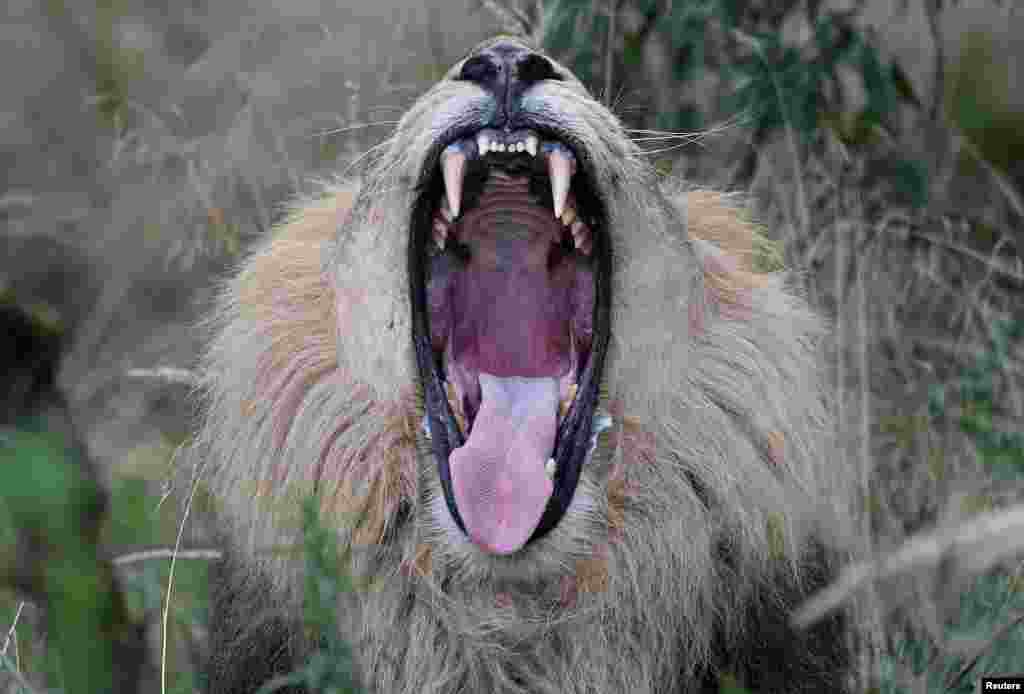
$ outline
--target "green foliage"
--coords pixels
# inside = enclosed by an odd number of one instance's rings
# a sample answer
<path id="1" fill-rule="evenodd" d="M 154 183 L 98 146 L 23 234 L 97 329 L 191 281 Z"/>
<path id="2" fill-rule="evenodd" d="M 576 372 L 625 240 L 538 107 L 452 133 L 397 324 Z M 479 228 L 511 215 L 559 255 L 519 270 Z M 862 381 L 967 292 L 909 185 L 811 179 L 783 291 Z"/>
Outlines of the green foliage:
<path id="1" fill-rule="evenodd" d="M 46 673 L 52 690 L 66 692 L 111 690 L 96 678 L 110 677 L 110 646 L 126 616 L 131 622 L 157 624 L 164 608 L 170 565 L 170 559 L 149 559 L 132 563 L 121 570 L 120 596 L 109 593 L 113 585 L 109 564 L 96 560 L 106 554 L 99 546 L 151 546 L 172 543 L 176 533 L 173 511 L 149 490 L 149 480 L 141 476 L 114 477 L 109 490 L 106 521 L 98 529 L 83 531 L 82 517 L 94 517 L 103 505 L 99 489 L 83 475 L 78 451 L 66 446 L 60 438 L 32 421 L 5 435 L 0 445 L 0 566 L 13 566 L 21 537 L 45 538 L 50 555 L 37 557 L 44 574 L 39 577 L 49 606 L 43 632 L 57 636 L 45 640 L 33 621 L 22 615 L 15 627 L 16 642 L 0 665 L 0 671 L 17 668 L 21 673 Z M 188 645 L 192 642 L 196 625 L 206 623 L 208 608 L 208 576 L 206 561 L 179 561 L 176 566 L 168 629 L 168 692 L 195 692 L 195 676 L 189 669 Z M 18 605 L 26 596 L 0 592 L 0 625 L 15 624 Z M 157 451 L 152 462 L 162 457 Z"/>
<path id="2" fill-rule="evenodd" d="M 995 393 L 995 376 L 1009 365 L 1011 341 L 1024 338 L 1024 321 L 1003 321 L 994 324 L 991 329 L 992 349 L 967 367 L 957 381 L 948 385 L 933 384 L 929 390 L 929 414 L 937 419 L 946 415 L 950 391 L 960 402 L 959 425 L 974 440 L 983 461 L 990 466 L 995 477 L 1024 478 L 1024 430 L 1008 431 L 998 425 L 998 406 Z"/>
<path id="3" fill-rule="evenodd" d="M 955 694 L 972 694 L 976 689 L 976 681 L 981 675 L 1019 672 L 1024 671 L 1024 623 L 1018 623 L 990 642 L 992 638 L 1015 614 L 1024 611 L 1024 592 L 1019 589 L 1020 579 L 1003 575 L 986 575 L 977 579 L 970 588 L 962 593 L 958 618 L 946 627 L 945 637 L 949 643 L 959 643 L 971 645 L 980 644 L 979 657 L 967 671 L 963 672 L 967 662 L 963 656 L 935 655 L 933 647 L 926 638 L 906 639 L 898 643 L 894 652 L 882 657 L 882 694 L 901 694 L 906 690 L 896 684 L 897 662 L 902 662 L 916 676 L 925 676 L 928 684 L 927 691 Z"/>
<path id="4" fill-rule="evenodd" d="M 977 148 L 986 161 L 1007 173 L 1012 173 L 1024 158 L 1024 115 L 1009 102 L 1009 97 L 1017 87 L 1011 71 L 1012 64 L 999 55 L 991 37 L 981 32 L 973 31 L 965 34 L 961 53 L 948 78 L 945 108 L 949 118 Z M 962 163 L 966 173 L 973 173 L 974 162 L 972 157 L 965 157 Z"/>
<path id="5" fill-rule="evenodd" d="M 639 0 L 633 3 L 648 23 L 646 28 L 663 36 L 670 50 L 675 89 L 682 92 L 686 84 L 711 69 L 728 85 L 726 102 L 720 105 L 727 112 L 745 112 L 752 129 L 763 133 L 789 126 L 805 138 L 841 113 L 857 128 L 841 134 L 849 144 L 861 145 L 876 128 L 884 128 L 899 102 L 921 105 L 905 73 L 898 63 L 883 61 L 875 39 L 857 25 L 853 12 L 821 11 L 817 3 L 791 4 L 786 12 L 777 12 L 771 24 L 753 18 L 749 3 L 738 0 L 688 0 L 665 5 Z M 573 70 L 586 81 L 592 81 L 602 62 L 596 52 L 604 46 L 608 25 L 606 13 L 596 12 L 592 4 L 573 0 L 552 0 L 545 3 L 546 47 L 561 55 L 571 55 Z M 850 68 L 862 84 L 867 102 L 859 110 L 848 113 L 839 69 Z M 790 44 L 782 41 L 782 22 L 801 11 L 811 30 L 805 43 Z M 639 64 L 644 31 L 633 31 L 615 39 L 625 65 Z M 714 62 L 705 59 L 714 52 Z"/>
<path id="6" fill-rule="evenodd" d="M 986 643 L 1014 616 L 1024 611 L 1024 597 L 1020 577 L 996 573 L 980 577 L 962 596 L 957 619 L 946 627 L 945 637 L 950 644 L 956 641 L 985 644 L 978 659 L 967 672 L 962 672 L 967 664 L 964 657 L 935 652 L 935 645 L 925 637 L 903 639 L 893 652 L 882 659 L 882 694 L 895 694 L 903 690 L 895 684 L 896 662 L 903 662 L 915 675 L 927 677 L 929 691 L 945 691 L 966 694 L 975 690 L 974 681 L 982 674 L 1024 671 L 1024 623 L 1018 623 L 990 643 Z M 1004 430 L 997 425 L 998 405 L 996 401 L 995 376 L 1008 364 L 1011 342 L 1024 336 L 1024 321 L 1001 321 L 992 326 L 990 351 L 965 368 L 961 377 L 948 385 L 933 385 L 929 391 L 929 415 L 936 420 L 949 416 L 949 403 L 954 397 L 960 405 L 956 415 L 960 428 L 974 440 L 981 458 L 992 470 L 994 478 L 1024 480 L 1024 432 Z"/>
<path id="7" fill-rule="evenodd" d="M 659 129 L 680 132 L 695 132 L 699 130 L 702 123 L 702 119 L 698 109 L 692 105 L 684 105 L 676 110 L 658 113 L 655 120 L 655 127 Z"/>
<path id="8" fill-rule="evenodd" d="M 720 112 L 743 115 L 742 123 L 751 130 L 754 147 L 763 142 L 774 132 L 785 129 L 800 143 L 808 144 L 826 130 L 852 151 L 869 152 L 896 134 L 896 112 L 902 104 L 920 109 L 921 104 L 904 69 L 897 61 L 884 59 L 876 38 L 859 24 L 853 11 L 822 10 L 819 3 L 785 3 L 782 8 L 765 13 L 744 0 L 687 0 L 665 4 L 636 0 L 632 4 L 643 16 L 644 26 L 616 37 L 613 46 L 626 73 L 642 64 L 643 43 L 650 34 L 660 35 L 667 46 L 674 85 L 657 85 L 681 95 L 676 108 L 655 114 L 654 127 L 667 131 L 695 131 L 705 127 L 709 116 L 684 98 L 693 82 L 711 72 L 721 82 L 721 102 L 713 106 Z M 551 0 L 545 3 L 545 47 L 557 54 L 567 56 L 577 76 L 595 86 L 600 80 L 609 23 L 606 14 L 579 0 Z M 886 174 L 907 204 L 919 208 L 927 202 L 927 176 L 922 164 L 888 153 Z M 783 24 L 794 17 L 808 27 L 805 40 L 784 41 Z M 855 76 L 864 102 L 856 105 L 842 75 Z"/>
<path id="9" fill-rule="evenodd" d="M 269 694 L 286 686 L 303 685 L 310 693 L 331 694 L 355 694 L 359 691 L 353 673 L 353 658 L 350 646 L 340 636 L 336 613 L 338 597 L 341 592 L 354 589 L 350 577 L 342 568 L 346 563 L 347 555 L 338 556 L 337 541 L 332 531 L 324 527 L 319 514 L 320 500 L 314 495 L 303 500 L 303 516 L 305 567 L 305 580 L 304 624 L 317 648 L 302 669 L 269 682 L 259 689 L 259 694 Z"/>
<path id="10" fill-rule="evenodd" d="M 820 127 L 847 126 L 834 130 L 844 143 L 854 147 L 869 144 L 875 140 L 877 132 L 889 129 L 888 123 L 900 100 L 917 103 L 916 97 L 902 69 L 894 62 L 887 64 L 882 60 L 876 42 L 852 25 L 848 15 L 829 11 L 812 23 L 811 40 L 807 45 L 787 45 L 778 31 L 765 31 L 741 36 L 741 41 L 751 50 L 726 67 L 729 76 L 738 89 L 725 105 L 727 109 L 744 111 L 750 114 L 755 130 L 770 131 L 789 126 L 806 141 Z M 865 96 L 865 104 L 858 110 L 850 111 L 839 73 L 847 68 L 859 77 Z"/>
<path id="11" fill-rule="evenodd" d="M 180 559 L 175 564 L 172 598 L 168 606 L 170 611 L 167 626 L 166 668 L 168 691 L 184 694 L 199 691 L 196 673 L 191 670 L 189 647 L 193 640 L 195 627 L 209 622 L 209 590 L 208 563 L 204 561 L 184 561 Z M 124 574 L 125 597 L 129 608 L 134 613 L 147 615 L 151 624 L 159 624 L 164 610 L 170 576 L 171 559 L 161 558 L 140 562 Z M 146 499 L 152 500 L 152 495 L 146 495 Z"/>
<path id="12" fill-rule="evenodd" d="M 68 692 L 95 693 L 113 691 L 116 678 L 114 640 L 126 638 L 132 626 L 114 584 L 110 565 L 98 559 L 95 527 L 93 522 L 103 510 L 103 497 L 99 488 L 84 473 L 79 451 L 67 446 L 60 435 L 47 431 L 41 422 L 29 419 L 19 428 L 5 433 L 0 445 L 0 521 L 5 527 L 0 536 L 5 540 L 0 558 L 6 574 L 31 593 L 45 597 L 47 632 L 52 643 L 45 662 L 49 683 Z"/>
<path id="13" fill-rule="evenodd" d="M 570 47 L 576 52 L 573 67 L 580 79 L 590 83 L 594 78 L 594 66 L 598 58 L 596 36 L 592 30 L 585 32 L 579 30 L 581 26 L 589 25 L 592 18 L 593 6 L 589 0 L 552 0 L 545 3 L 546 40 L 552 45 Z M 590 40 L 581 40 L 581 34 L 590 34 Z"/>
<path id="14" fill-rule="evenodd" d="M 722 674 L 719 679 L 719 694 L 750 694 L 749 690 L 742 686 L 734 676 L 730 674 Z"/>
<path id="15" fill-rule="evenodd" d="M 92 59 L 87 67 L 91 72 L 95 83 L 96 107 L 100 116 L 107 125 L 115 129 L 123 126 L 129 101 L 128 89 L 130 84 L 145 76 L 144 51 L 123 46 L 116 35 L 117 23 L 129 10 L 129 5 L 121 0 L 97 0 L 92 7 L 94 14 L 89 19 L 94 31 L 86 57 Z M 74 22 L 71 14 L 82 10 L 73 3 L 68 3 L 57 0 L 46 0 L 45 13 L 53 18 Z"/>
<path id="16" fill-rule="evenodd" d="M 752 240 L 753 246 L 753 269 L 760 273 L 769 273 L 781 271 L 785 268 L 783 243 L 770 239 L 760 227 L 755 227 Z"/>
<path id="17" fill-rule="evenodd" d="M 110 510 L 108 520 L 104 526 L 103 540 L 106 545 L 117 547 L 151 545 L 157 543 L 173 543 L 176 533 L 176 524 L 175 511 L 171 504 L 159 505 L 160 499 L 149 491 L 151 482 L 142 476 L 116 476 L 111 482 L 110 491 Z"/>
<path id="18" fill-rule="evenodd" d="M 4 625 L 0 632 L 0 645 L 7 644 L 7 651 L 0 659 L 0 674 L 11 672 L 44 672 L 46 665 L 46 652 L 39 646 L 40 640 L 35 625 L 23 617 L 15 621 L 19 614 L 19 608 L 23 608 L 22 602 L 12 593 L 0 590 L 0 625 Z M 24 689 L 15 689 L 16 694 L 24 694 Z M 0 537 L 0 546 L 6 546 L 6 541 Z M 9 636 L 11 643 L 6 642 Z M 14 625 L 12 629 L 6 625 Z"/>

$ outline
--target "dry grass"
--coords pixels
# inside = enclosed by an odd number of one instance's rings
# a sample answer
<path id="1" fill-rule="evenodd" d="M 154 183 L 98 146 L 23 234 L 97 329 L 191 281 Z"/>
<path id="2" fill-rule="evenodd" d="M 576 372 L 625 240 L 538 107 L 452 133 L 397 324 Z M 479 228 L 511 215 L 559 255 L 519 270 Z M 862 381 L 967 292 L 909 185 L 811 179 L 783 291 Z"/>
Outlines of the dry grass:
<path id="1" fill-rule="evenodd" d="M 758 186 L 767 216 L 776 221 L 791 265 L 807 269 L 804 282 L 811 297 L 834 321 L 842 448 L 836 464 L 856 465 L 861 471 L 863 549 L 869 561 L 851 568 L 835 586 L 806 607 L 800 619 L 812 619 L 842 601 L 859 600 L 870 633 L 862 661 L 865 675 L 878 675 L 879 659 L 906 639 L 928 638 L 937 646 L 931 668 L 964 654 L 947 641 L 946 626 L 958 616 L 962 594 L 971 580 L 995 568 L 1016 574 L 1024 548 L 1021 519 L 1024 484 L 1019 475 L 1009 480 L 984 462 L 974 441 L 961 427 L 961 417 L 977 404 L 957 397 L 956 385 L 966 369 L 992 350 L 994 328 L 1003 321 L 1024 321 L 1024 286 L 1018 194 L 1004 177 L 989 168 L 980 180 L 966 181 L 941 171 L 934 175 L 930 203 L 920 210 L 894 201 L 893 190 L 867 176 L 871 162 L 846 150 L 823 133 L 797 168 L 783 143 L 762 153 L 763 176 Z M 991 374 L 994 428 L 1019 433 L 1024 410 L 1024 347 L 1011 343 L 1008 356 Z M 957 161 L 963 139 L 943 125 L 925 124 L 933 141 L 944 139 L 946 161 Z M 913 675 L 908 660 L 896 661 L 896 680 L 918 688 L 927 686 L 927 675 Z M 951 209 L 950 202 L 964 186 L 983 189 L 970 197 L 981 204 Z M 929 391 L 945 385 L 947 396 L 943 413 L 929 412 Z M 807 203 L 800 209 L 792 171 L 802 170 Z M 1019 623 L 1013 620 L 993 632 L 989 648 Z M 986 651 L 984 645 L 966 660 L 970 664 Z M 946 684 L 963 683 L 966 669 Z M 933 168 L 942 156 L 925 163 Z"/>

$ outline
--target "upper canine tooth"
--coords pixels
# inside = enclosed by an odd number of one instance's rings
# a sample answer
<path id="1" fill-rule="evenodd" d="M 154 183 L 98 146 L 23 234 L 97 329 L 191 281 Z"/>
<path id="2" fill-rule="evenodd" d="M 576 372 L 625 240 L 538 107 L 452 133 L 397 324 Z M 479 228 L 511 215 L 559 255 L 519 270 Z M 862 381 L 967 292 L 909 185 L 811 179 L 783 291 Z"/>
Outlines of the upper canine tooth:
<path id="1" fill-rule="evenodd" d="M 569 157 L 564 152 L 554 149 L 548 155 L 548 165 L 553 201 L 554 217 L 561 218 L 568 193 L 572 171 L 572 163 Z"/>
<path id="2" fill-rule="evenodd" d="M 482 133 L 477 134 L 477 143 L 480 157 L 484 155 L 488 152 L 490 143 L 488 137 Z"/>
<path id="3" fill-rule="evenodd" d="M 539 140 L 537 136 L 532 134 L 527 137 L 525 143 L 525 148 L 531 156 L 536 156 L 538 150 Z"/>
<path id="4" fill-rule="evenodd" d="M 448 204 L 453 219 L 457 218 L 460 212 L 461 196 L 465 172 L 466 154 L 458 147 L 451 145 L 445 149 L 441 158 L 442 170 Z"/>
<path id="5" fill-rule="evenodd" d="M 553 479 L 555 474 L 556 468 L 556 464 L 553 458 L 549 458 L 545 465 L 545 474 L 549 479 Z"/>

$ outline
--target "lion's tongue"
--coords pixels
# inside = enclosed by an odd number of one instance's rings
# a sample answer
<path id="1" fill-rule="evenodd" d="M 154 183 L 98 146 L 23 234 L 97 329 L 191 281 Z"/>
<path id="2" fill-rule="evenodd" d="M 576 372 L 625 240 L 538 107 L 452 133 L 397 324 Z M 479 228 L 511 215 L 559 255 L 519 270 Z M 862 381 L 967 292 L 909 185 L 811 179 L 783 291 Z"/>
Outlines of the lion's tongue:
<path id="1" fill-rule="evenodd" d="M 450 453 L 449 464 L 456 504 L 470 538 L 483 549 L 498 554 L 512 553 L 522 547 L 537 526 L 553 490 L 553 483 L 545 473 L 545 465 L 553 449 L 558 413 L 558 381 L 553 378 L 498 377 L 480 372 L 481 403 L 466 444 Z"/>

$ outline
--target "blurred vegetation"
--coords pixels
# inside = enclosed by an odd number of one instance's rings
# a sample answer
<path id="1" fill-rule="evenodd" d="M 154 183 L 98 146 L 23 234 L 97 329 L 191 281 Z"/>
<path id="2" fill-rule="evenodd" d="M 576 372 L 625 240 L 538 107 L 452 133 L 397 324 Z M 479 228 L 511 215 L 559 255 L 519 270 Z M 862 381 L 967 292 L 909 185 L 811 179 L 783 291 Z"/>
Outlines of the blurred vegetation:
<path id="1" fill-rule="evenodd" d="M 610 18 L 594 11 L 591 3 L 580 0 L 555 0 L 545 4 L 545 23 L 541 29 L 544 45 L 557 54 L 571 56 L 571 66 L 593 85 L 615 83 L 614 76 L 641 68 L 645 46 L 656 40 L 671 70 L 657 75 L 675 82 L 656 86 L 671 95 L 653 117 L 653 126 L 668 130 L 700 130 L 723 114 L 739 115 L 739 122 L 749 134 L 747 164 L 730 183 L 741 186 L 749 183 L 753 170 L 752 158 L 775 131 L 790 130 L 804 143 L 826 129 L 848 147 L 862 148 L 894 133 L 893 114 L 900 104 L 922 105 L 906 73 L 896 60 L 885 57 L 873 32 L 858 25 L 858 10 L 827 9 L 824 3 L 791 0 L 769 4 L 739 0 L 699 0 L 666 4 L 651 0 L 624 3 L 634 14 L 630 28 L 609 40 Z M 912 159 L 900 161 L 905 187 L 917 205 L 924 203 L 923 172 Z M 715 79 L 714 99 L 701 103 L 693 93 L 699 82 Z M 795 24 L 804 28 L 804 37 L 789 41 L 783 28 Z M 853 103 L 863 93 L 863 104 Z M 613 57 L 609 60 L 599 54 L 603 51 Z"/>
<path id="2" fill-rule="evenodd" d="M 957 694 L 971 694 L 977 691 L 977 680 L 981 675 L 1020 673 L 1024 643 L 1024 626 L 1020 617 L 1024 614 L 1024 594 L 1018 576 L 988 575 L 978 578 L 960 594 L 956 616 L 946 625 L 944 636 L 947 649 L 956 653 L 944 653 L 936 648 L 931 638 L 925 637 L 897 641 L 891 653 L 883 655 L 881 662 L 881 694 L 899 694 L 909 690 L 900 684 L 902 670 L 909 670 L 912 674 L 911 681 L 922 682 L 926 692 L 949 692 Z"/>
<path id="3" fill-rule="evenodd" d="M 959 58 L 948 75 L 949 84 L 946 94 L 945 109 L 950 119 L 976 147 L 983 159 L 1020 182 L 1024 176 L 1024 114 L 1010 102 L 1009 97 L 1017 88 L 1011 62 L 996 54 L 997 49 L 990 36 L 974 29 L 963 36 L 963 45 Z M 974 158 L 964 156 L 959 164 L 964 167 L 962 175 L 976 175 L 981 173 Z"/>
<path id="4" fill-rule="evenodd" d="M 341 591 L 353 591 L 354 587 L 350 577 L 344 568 L 348 563 L 347 551 L 339 556 L 336 533 L 323 525 L 319 512 L 321 505 L 317 496 L 309 496 L 302 501 L 303 532 L 304 540 L 303 555 L 305 560 L 304 623 L 309 641 L 316 645 L 304 666 L 295 672 L 269 682 L 260 688 L 258 694 L 269 694 L 288 686 L 297 685 L 304 687 L 304 691 L 326 694 L 357 694 L 360 690 L 356 681 L 351 647 L 340 635 L 336 606 Z"/>
<path id="5" fill-rule="evenodd" d="M 70 692 L 138 692 L 141 674 L 148 660 L 141 638 L 143 621 L 127 606 L 119 579 L 100 547 L 101 526 L 107 509 L 107 498 L 69 422 L 62 397 L 55 388 L 55 374 L 60 353 L 60 331 L 10 300 L 0 305 L 0 324 L 6 336 L 0 351 L 6 377 L 0 392 L 0 586 L 12 589 L 43 607 L 43 621 L 48 647 L 43 651 L 29 650 L 25 663 L 37 666 L 48 687 Z M 12 672 L 24 685 L 14 620 L 0 652 L 0 672 Z M 7 657 L 12 640 L 14 658 Z"/>
<path id="6" fill-rule="evenodd" d="M 116 477 L 110 491 L 107 519 L 99 529 L 101 537 L 83 542 L 79 521 L 102 492 L 78 474 L 77 452 L 67 448 L 60 436 L 28 421 L 5 437 L 0 448 L 0 556 L 5 567 L 24 545 L 17 542 L 17 534 L 30 532 L 53 550 L 40 560 L 45 562 L 44 599 L 33 611 L 38 614 L 15 619 L 24 609 L 24 593 L 0 592 L 0 624 L 11 627 L 0 672 L 45 673 L 48 690 L 71 692 L 146 691 L 140 683 L 111 681 L 119 666 L 110 649 L 118 630 L 135 626 L 130 636 L 136 659 L 157 640 L 139 632 L 159 627 L 169 578 L 169 558 L 150 558 L 119 570 L 116 587 L 103 588 L 112 571 L 105 548 L 174 543 L 174 516 L 167 510 L 158 513 L 160 498 L 147 491 L 151 483 L 144 479 Z M 195 692 L 191 661 L 197 646 L 196 625 L 205 624 L 207 611 L 207 566 L 201 562 L 179 562 L 174 579 L 174 598 L 170 606 L 167 692 Z"/>
<path id="7" fill-rule="evenodd" d="M 550 0 L 532 15 L 534 33 L 612 104 L 622 83 L 652 83 L 662 94 L 635 88 L 641 107 L 623 114 L 633 127 L 697 130 L 735 119 L 739 145 L 725 151 L 737 162 L 725 184 L 756 189 L 760 211 L 780 233 L 790 265 L 807 269 L 811 297 L 837 321 L 841 419 L 850 443 L 845 463 L 864 467 L 868 555 L 893 547 L 940 517 L 963 517 L 1008 507 L 1024 499 L 1024 435 L 1022 401 L 1024 299 L 1022 182 L 1024 110 L 1013 98 L 1023 56 L 1001 54 L 992 34 L 974 29 L 960 37 L 958 54 L 948 57 L 942 17 L 961 3 L 940 0 L 916 4 L 923 18 L 918 44 L 932 44 L 934 85 L 923 93 L 861 15 L 867 3 L 777 2 L 705 0 L 671 3 L 625 0 L 600 9 L 580 0 Z M 881 585 L 874 594 L 873 663 L 863 675 L 864 684 L 880 691 L 973 691 L 975 678 L 985 673 L 1024 672 L 1024 624 L 1020 618 L 1020 567 L 1011 560 L 985 575 L 946 581 L 917 603 Z M 668 136 L 657 142 L 699 173 L 722 163 L 707 137 L 676 144 Z M 1002 553 L 1021 558 L 1024 541 Z M 929 577 L 910 577 L 911 585 L 931 585 Z M 722 681 L 722 691 L 734 691 L 741 683 Z M 669 69 L 644 64 L 656 55 Z M 710 158 L 709 168 L 692 164 Z"/>
<path id="8" fill-rule="evenodd" d="M 87 501 L 99 492 L 77 474 L 76 453 L 66 448 L 59 436 L 27 422 L 6 436 L 0 449 L 0 507 L 5 521 L 0 525 L 0 555 L 6 563 L 18 545 L 16 535 L 30 528 L 41 528 L 47 545 L 61 550 L 61 555 L 47 555 L 47 593 L 69 594 L 41 612 L 44 621 L 29 616 L 15 617 L 24 611 L 23 596 L 0 591 L 0 624 L 10 625 L 12 631 L 0 672 L 47 673 L 47 688 L 68 692 L 137 691 L 96 681 L 96 677 L 111 677 L 98 666 L 110 661 L 110 639 L 95 637 L 117 627 L 112 615 L 123 610 L 135 625 L 144 625 L 148 635 L 132 634 L 136 647 L 145 649 L 158 642 L 157 634 L 165 604 L 171 559 L 161 556 L 123 562 L 118 572 L 118 594 L 111 594 L 111 606 L 106 606 L 100 581 L 110 570 L 110 562 L 96 558 L 108 556 L 110 547 L 144 547 L 173 544 L 176 532 L 176 515 L 151 492 L 152 479 L 115 475 L 109 491 L 106 516 L 95 541 L 82 543 L 76 522 L 84 511 L 74 499 Z M 207 561 L 179 561 L 174 574 L 174 597 L 170 604 L 167 662 L 169 692 L 194 692 L 195 684 L 192 662 L 199 648 L 197 628 L 207 622 Z M 75 554 L 65 557 L 67 547 L 77 548 Z M 133 560 L 132 554 L 122 554 L 121 559 Z"/>
<path id="9" fill-rule="evenodd" d="M 892 694 L 906 690 L 897 684 L 902 679 L 926 683 L 927 691 L 969 694 L 977 689 L 975 682 L 981 675 L 1024 672 L 1024 573 L 1024 564 L 1019 564 L 1015 570 L 1001 571 L 977 577 L 964 587 L 940 636 L 921 633 L 894 641 L 892 650 L 881 658 L 881 693 Z M 955 408 L 960 427 L 975 443 L 980 458 L 994 480 L 1012 483 L 1024 480 L 1024 431 L 1012 424 L 994 419 L 997 408 L 995 383 L 1001 370 L 1008 365 L 1010 342 L 1024 338 L 1024 322 L 1002 322 L 992 326 L 991 349 L 966 368 L 961 377 L 948 384 L 932 384 L 929 390 L 929 415 L 940 422 Z M 974 511 L 992 510 L 992 498 L 985 498 L 982 503 L 973 502 Z"/>
<path id="10" fill-rule="evenodd" d="M 982 461 L 997 477 L 1024 479 L 1024 429 L 1011 429 L 1015 423 L 1004 420 L 1000 422 L 996 388 L 997 376 L 1011 363 L 1010 346 L 1024 337 L 1024 322 L 1003 321 L 991 326 L 991 349 L 966 368 L 961 377 L 948 384 L 932 384 L 929 394 L 929 409 L 932 417 L 941 418 L 947 415 L 947 392 L 951 391 L 960 404 L 959 425 L 975 442 Z"/>

